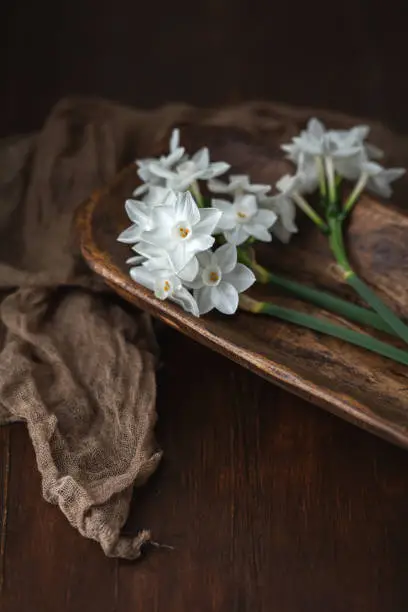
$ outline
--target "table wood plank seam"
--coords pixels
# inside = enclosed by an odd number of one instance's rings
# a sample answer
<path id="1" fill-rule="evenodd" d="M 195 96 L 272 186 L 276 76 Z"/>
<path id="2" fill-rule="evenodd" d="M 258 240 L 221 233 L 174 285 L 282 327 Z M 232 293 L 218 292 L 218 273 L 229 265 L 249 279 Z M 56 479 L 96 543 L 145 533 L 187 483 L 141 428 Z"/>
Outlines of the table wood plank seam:
<path id="1" fill-rule="evenodd" d="M 8 494 L 10 470 L 10 430 L 8 427 L 3 430 L 4 435 L 3 439 L 2 458 L 0 468 L 0 489 L 1 493 L 0 508 L 0 593 L 2 593 L 4 581 L 5 559 L 7 524 L 8 510 Z"/>

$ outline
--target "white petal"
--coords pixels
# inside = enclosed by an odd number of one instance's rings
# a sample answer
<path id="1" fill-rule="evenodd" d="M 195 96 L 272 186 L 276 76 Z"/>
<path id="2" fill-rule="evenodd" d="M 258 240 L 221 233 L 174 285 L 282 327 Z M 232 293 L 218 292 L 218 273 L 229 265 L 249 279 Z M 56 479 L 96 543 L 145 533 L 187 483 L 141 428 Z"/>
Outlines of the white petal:
<path id="1" fill-rule="evenodd" d="M 270 232 L 263 225 L 256 223 L 248 223 L 243 226 L 243 228 L 249 235 L 254 237 L 258 240 L 265 242 L 270 242 L 272 239 Z"/>
<path id="2" fill-rule="evenodd" d="M 235 198 L 234 202 L 234 206 L 240 211 L 245 213 L 249 216 L 254 215 L 258 209 L 256 197 L 252 194 L 242 194 L 244 195 L 239 195 Z"/>
<path id="3" fill-rule="evenodd" d="M 388 182 L 392 182 L 402 177 L 406 172 L 407 171 L 403 168 L 393 168 L 389 169 L 385 169 L 384 174 L 387 181 Z"/>
<path id="4" fill-rule="evenodd" d="M 237 261 L 237 250 L 235 245 L 227 243 L 221 246 L 216 250 L 214 254 L 216 258 L 218 266 L 222 269 L 223 274 L 231 272 L 235 268 Z"/>
<path id="5" fill-rule="evenodd" d="M 197 257 L 194 256 L 178 273 L 179 278 L 184 281 L 193 281 L 196 277 L 198 273 L 199 269 L 199 263 Z"/>
<path id="6" fill-rule="evenodd" d="M 223 276 L 223 280 L 228 283 L 234 286 L 239 293 L 246 291 L 249 287 L 253 285 L 256 280 L 254 273 L 249 268 L 242 264 L 238 263 L 233 271 Z"/>
<path id="7" fill-rule="evenodd" d="M 210 265 L 211 260 L 212 256 L 212 252 L 209 250 L 205 251 L 204 251 L 197 254 L 197 257 L 202 268 L 203 267 L 204 268 Z"/>
<path id="8" fill-rule="evenodd" d="M 313 118 L 309 120 L 307 127 L 308 132 L 316 138 L 320 139 L 324 136 L 325 132 L 325 128 L 323 124 L 316 118 Z"/>
<path id="9" fill-rule="evenodd" d="M 289 242 L 293 232 L 288 231 L 279 220 L 272 228 L 272 232 L 282 243 L 286 244 Z M 297 229 L 296 227 L 296 231 L 297 233 Z"/>
<path id="10" fill-rule="evenodd" d="M 253 220 L 254 223 L 263 225 L 267 228 L 271 227 L 276 221 L 277 220 L 277 216 L 275 212 L 268 210 L 259 210 L 254 217 Z"/>
<path id="11" fill-rule="evenodd" d="M 170 170 L 162 165 L 159 161 L 156 161 L 151 163 L 148 167 L 149 172 L 153 174 L 166 179 L 170 179 L 174 178 L 175 174 Z"/>
<path id="12" fill-rule="evenodd" d="M 125 207 L 128 217 L 135 223 L 143 224 L 144 226 L 149 219 L 147 206 L 142 202 L 136 200 L 128 199 L 125 203 Z"/>
<path id="13" fill-rule="evenodd" d="M 194 235 L 212 234 L 218 222 L 221 218 L 223 213 L 219 210 L 215 208 L 203 208 L 199 209 L 198 208 L 200 220 L 194 227 Z"/>
<path id="14" fill-rule="evenodd" d="M 177 243 L 176 247 L 172 249 L 169 253 L 169 257 L 177 274 L 181 270 L 187 265 L 194 254 L 187 250 L 186 242 L 180 242 L 182 243 Z"/>
<path id="15" fill-rule="evenodd" d="M 197 317 L 199 316 L 199 309 L 196 301 L 189 291 L 183 287 L 176 290 L 170 299 L 176 303 L 182 306 L 185 311 L 188 312 Z"/>
<path id="16" fill-rule="evenodd" d="M 189 251 L 195 254 L 200 251 L 205 251 L 213 246 L 215 239 L 212 235 L 204 234 L 202 235 L 195 236 L 187 243 Z"/>
<path id="17" fill-rule="evenodd" d="M 169 168 L 175 165 L 183 157 L 185 149 L 181 147 L 172 152 L 166 157 L 162 160 L 164 165 Z"/>
<path id="18" fill-rule="evenodd" d="M 191 193 L 189 192 L 186 192 L 178 194 L 177 202 L 175 206 L 176 215 L 179 220 L 187 221 L 193 225 L 197 224 L 200 220 L 200 211 Z"/>
<path id="19" fill-rule="evenodd" d="M 234 286 L 226 282 L 222 281 L 219 285 L 211 288 L 211 297 L 214 305 L 216 309 L 225 314 L 230 315 L 235 313 L 237 309 L 238 305 L 238 293 Z"/>
<path id="20" fill-rule="evenodd" d="M 198 151 L 192 156 L 191 160 L 199 170 L 206 170 L 209 164 L 209 153 L 208 148 L 204 147 Z"/>
<path id="21" fill-rule="evenodd" d="M 238 246 L 246 241 L 248 237 L 248 235 L 244 230 L 243 226 L 241 225 L 234 228 L 235 229 L 224 231 L 224 235 L 227 241 L 230 243 Z"/>
<path id="22" fill-rule="evenodd" d="M 203 287 L 194 291 L 194 296 L 197 302 L 200 314 L 205 314 L 212 310 L 214 306 L 212 299 L 212 287 Z"/>
<path id="23" fill-rule="evenodd" d="M 136 266 L 140 264 L 145 260 L 144 256 L 138 255 L 127 259 L 126 262 L 127 264 L 131 265 Z"/>
<path id="24" fill-rule="evenodd" d="M 118 241 L 127 244 L 133 244 L 139 240 L 141 232 L 139 225 L 133 223 L 133 225 L 124 230 L 117 238 Z"/>
<path id="25" fill-rule="evenodd" d="M 134 281 L 151 290 L 155 289 L 154 288 L 155 282 L 154 277 L 151 272 L 150 272 L 141 266 L 137 266 L 130 269 L 129 273 L 131 277 Z"/>
<path id="26" fill-rule="evenodd" d="M 171 152 L 173 152 L 179 147 L 180 137 L 180 131 L 178 128 L 174 128 L 172 132 L 170 139 L 169 146 Z"/>
<path id="27" fill-rule="evenodd" d="M 232 210 L 233 204 L 230 202 L 226 200 L 214 198 L 211 201 L 212 207 L 213 207 L 224 212 L 227 212 Z"/>
<path id="28" fill-rule="evenodd" d="M 214 179 L 208 181 L 207 186 L 210 192 L 217 193 L 228 193 L 230 190 L 230 186 L 221 181 Z"/>
<path id="29" fill-rule="evenodd" d="M 223 212 L 217 224 L 216 230 L 219 231 L 232 230 L 237 224 L 237 217 L 233 209 L 231 207 L 231 211 L 227 213 Z"/>
<path id="30" fill-rule="evenodd" d="M 145 193 L 149 190 L 149 185 L 147 184 L 144 184 L 140 185 L 133 191 L 132 195 L 137 196 L 141 195 Z"/>
<path id="31" fill-rule="evenodd" d="M 208 179 L 213 178 L 219 176 L 223 174 L 229 170 L 231 166 L 228 163 L 224 162 L 217 162 L 210 164 L 209 168 L 202 174 L 202 178 L 204 179 Z"/>

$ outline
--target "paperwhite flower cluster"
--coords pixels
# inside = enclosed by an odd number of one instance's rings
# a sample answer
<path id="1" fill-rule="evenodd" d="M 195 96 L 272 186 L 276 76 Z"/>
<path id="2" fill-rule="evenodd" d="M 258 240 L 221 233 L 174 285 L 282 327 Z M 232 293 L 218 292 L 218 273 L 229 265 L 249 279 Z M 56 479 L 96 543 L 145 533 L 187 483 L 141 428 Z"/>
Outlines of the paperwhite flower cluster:
<path id="1" fill-rule="evenodd" d="M 270 189 L 266 186 L 249 185 L 248 177 L 238 177 L 237 184 L 242 191 L 242 199 L 230 204 L 226 202 L 220 208 L 213 199 L 210 207 L 202 207 L 203 200 L 198 184 L 198 180 L 212 180 L 229 170 L 229 165 L 223 162 L 210 163 L 208 148 L 203 148 L 190 158 L 179 144 L 179 131 L 174 129 L 171 139 L 169 155 L 137 161 L 139 177 L 145 182 L 132 194 L 142 199 L 130 199 L 125 202 L 125 208 L 132 225 L 121 233 L 117 240 L 131 245 L 136 254 L 127 261 L 131 264 L 130 275 L 135 281 L 152 290 L 159 299 L 169 299 L 179 304 L 188 312 L 196 316 L 216 309 L 225 314 L 232 314 L 237 310 L 240 293 L 248 289 L 255 281 L 254 273 L 238 261 L 236 244 L 244 242 L 250 236 L 271 240 L 266 228 L 274 222 L 276 215 L 268 211 L 259 211 L 255 195 L 246 194 L 246 190 L 262 188 L 259 193 Z M 214 251 L 215 237 L 225 228 L 225 235 L 237 238 L 219 246 Z M 232 208 L 226 212 L 227 205 Z"/>
<path id="2" fill-rule="evenodd" d="M 333 183 L 335 174 L 351 181 L 357 181 L 359 194 L 365 188 L 383 197 L 390 197 L 392 193 L 391 183 L 405 173 L 403 168 L 386 169 L 374 160 L 383 158 L 383 151 L 365 142 L 370 130 L 368 126 L 361 125 L 348 130 L 326 130 L 323 124 L 315 118 L 309 121 L 306 129 L 301 132 L 299 136 L 294 137 L 291 143 L 281 146 L 289 159 L 297 165 L 296 180 L 296 189 L 289 194 L 283 189 L 283 195 L 312 193 L 326 176 L 329 187 Z M 285 180 L 284 185 L 289 184 Z"/>

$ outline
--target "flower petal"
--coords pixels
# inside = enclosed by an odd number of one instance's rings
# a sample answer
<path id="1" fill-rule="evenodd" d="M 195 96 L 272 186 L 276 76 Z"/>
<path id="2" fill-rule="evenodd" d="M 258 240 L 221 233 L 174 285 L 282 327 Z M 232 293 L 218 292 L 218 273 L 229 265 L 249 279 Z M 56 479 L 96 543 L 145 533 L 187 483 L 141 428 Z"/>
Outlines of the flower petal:
<path id="1" fill-rule="evenodd" d="M 194 296 L 197 302 L 200 314 L 205 314 L 212 310 L 214 306 L 212 299 L 212 287 L 203 287 L 194 291 Z"/>
<path id="2" fill-rule="evenodd" d="M 204 179 L 208 179 L 213 178 L 219 176 L 223 174 L 229 170 L 231 166 L 228 163 L 224 162 L 216 162 L 211 164 L 205 172 L 203 172 L 202 177 Z"/>
<path id="3" fill-rule="evenodd" d="M 230 243 L 238 246 L 247 240 L 248 236 L 244 229 L 242 225 L 234 227 L 232 230 L 228 230 L 223 233 L 227 241 Z"/>
<path id="4" fill-rule="evenodd" d="M 224 281 L 231 284 L 240 293 L 246 291 L 249 287 L 253 285 L 256 280 L 254 273 L 246 266 L 242 264 L 238 263 L 234 269 L 229 273 L 224 275 L 223 278 Z"/>
<path id="5" fill-rule="evenodd" d="M 269 210 L 261 209 L 256 214 L 253 219 L 254 223 L 263 225 L 267 228 L 271 227 L 277 220 L 277 216 L 275 212 Z"/>
<path id="6" fill-rule="evenodd" d="M 147 184 L 141 184 L 133 191 L 132 195 L 137 196 L 144 194 L 149 191 L 149 185 Z"/>
<path id="7" fill-rule="evenodd" d="M 211 202 L 212 207 L 222 211 L 223 212 L 228 212 L 232 210 L 233 205 L 232 203 L 228 201 L 223 199 L 213 198 Z"/>
<path id="8" fill-rule="evenodd" d="M 219 285 L 211 288 L 211 297 L 215 308 L 224 314 L 230 315 L 235 313 L 237 309 L 238 305 L 238 293 L 236 289 L 232 284 L 222 281 L 221 281 Z"/>
<path id="9" fill-rule="evenodd" d="M 216 258 L 218 265 L 222 269 L 223 274 L 231 272 L 235 267 L 237 263 L 237 250 L 234 244 L 227 243 L 221 246 L 216 250 L 214 254 Z"/>
<path id="10" fill-rule="evenodd" d="M 208 250 L 209 251 L 204 251 L 197 254 L 197 257 L 202 268 L 203 267 L 204 268 L 210 265 L 211 260 L 212 256 L 212 252 Z"/>
<path id="11" fill-rule="evenodd" d="M 325 128 L 322 122 L 321 122 L 316 118 L 311 118 L 308 123 L 307 126 L 307 131 L 314 137 L 319 139 L 323 137 L 325 133 Z"/>
<path id="12" fill-rule="evenodd" d="M 141 266 L 132 267 L 129 272 L 132 279 L 137 283 L 151 290 L 155 289 L 154 288 L 155 282 L 154 277 L 151 272 L 150 272 Z"/>
<path id="13" fill-rule="evenodd" d="M 131 265 L 136 266 L 144 262 L 145 258 L 144 256 L 138 255 L 127 259 L 126 262 L 127 264 Z"/>
<path id="14" fill-rule="evenodd" d="M 149 216 L 148 214 L 149 210 L 144 202 L 136 200 L 129 199 L 125 201 L 125 209 L 129 218 L 135 223 L 139 224 L 144 225 L 149 221 Z"/>
<path id="15" fill-rule="evenodd" d="M 179 193 L 175 206 L 176 216 L 179 220 L 187 221 L 193 225 L 198 224 L 200 220 L 200 211 L 191 193 L 189 192 Z"/>
<path id="16" fill-rule="evenodd" d="M 194 163 L 198 170 L 206 170 L 209 165 L 210 160 L 209 157 L 209 151 L 207 147 L 204 147 L 198 151 L 192 156 L 191 161 L 194 162 Z"/>
<path id="17" fill-rule="evenodd" d="M 117 239 L 120 242 L 127 244 L 132 244 L 136 243 L 139 239 L 141 234 L 141 230 L 138 224 L 134 224 L 121 232 Z"/>
<path id="18" fill-rule="evenodd" d="M 197 257 L 193 256 L 190 260 L 178 273 L 179 278 L 184 281 L 193 281 L 196 277 L 198 273 L 199 269 L 199 263 Z"/>
<path id="19" fill-rule="evenodd" d="M 212 234 L 218 222 L 221 218 L 223 213 L 219 210 L 215 208 L 200 208 L 199 213 L 200 220 L 194 227 L 194 234 Z"/>
<path id="20" fill-rule="evenodd" d="M 162 160 L 164 165 L 169 168 L 175 165 L 183 157 L 185 149 L 181 147 L 172 152 L 166 157 Z"/>
<path id="21" fill-rule="evenodd" d="M 180 140 L 180 131 L 178 128 L 174 128 L 171 135 L 169 143 L 169 146 L 170 152 L 174 152 L 179 146 Z"/>
<path id="22" fill-rule="evenodd" d="M 185 288 L 181 287 L 174 292 L 170 299 L 176 303 L 182 306 L 185 311 L 188 312 L 197 317 L 199 317 L 199 309 L 196 301 L 189 291 Z"/>
<path id="23" fill-rule="evenodd" d="M 207 186 L 210 192 L 215 193 L 228 193 L 230 190 L 230 186 L 227 184 L 219 180 L 215 179 L 210 179 L 207 184 Z"/>
<path id="24" fill-rule="evenodd" d="M 254 237 L 258 240 L 265 242 L 270 242 L 272 239 L 270 232 L 262 225 L 254 222 L 250 223 L 244 225 L 243 228 L 249 235 Z"/>

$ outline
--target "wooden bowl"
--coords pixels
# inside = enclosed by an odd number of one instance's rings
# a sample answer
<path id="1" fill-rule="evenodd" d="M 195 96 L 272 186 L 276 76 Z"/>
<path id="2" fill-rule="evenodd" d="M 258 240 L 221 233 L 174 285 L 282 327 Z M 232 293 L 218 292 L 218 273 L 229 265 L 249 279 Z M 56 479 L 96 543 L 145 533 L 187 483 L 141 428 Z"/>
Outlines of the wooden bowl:
<path id="1" fill-rule="evenodd" d="M 180 331 L 278 385 L 361 427 L 402 446 L 408 447 L 408 368 L 338 340 L 271 318 L 241 312 L 231 318 L 213 313 L 198 319 L 187 314 L 173 303 L 156 299 L 152 293 L 131 281 L 125 261 L 131 254 L 129 247 L 117 242 L 117 235 L 130 224 L 124 209 L 124 202 L 139 183 L 133 163 L 117 175 L 113 182 L 94 194 L 78 211 L 78 224 L 82 253 L 89 265 L 116 292 L 132 303 Z M 348 246 L 351 260 L 359 273 L 398 314 L 408 317 L 408 216 L 402 211 L 364 196 L 355 210 L 349 227 Z M 275 242 L 259 249 L 259 261 L 272 269 L 319 288 L 325 288 L 343 297 L 357 301 L 353 291 L 340 282 L 325 238 L 306 222 L 288 246 Z M 183 133 L 183 141 L 192 152 L 205 144 L 210 147 L 213 159 L 222 159 L 231 163 L 234 171 L 248 173 L 254 182 L 273 183 L 281 175 L 285 165 L 278 150 L 256 145 L 235 130 L 204 130 L 198 133 Z M 355 329 L 359 328 L 337 317 L 285 297 L 264 287 L 253 289 L 257 296 L 261 294 L 281 304 L 290 305 L 315 314 L 321 314 Z M 384 340 L 384 335 L 367 329 L 368 333 Z"/>

